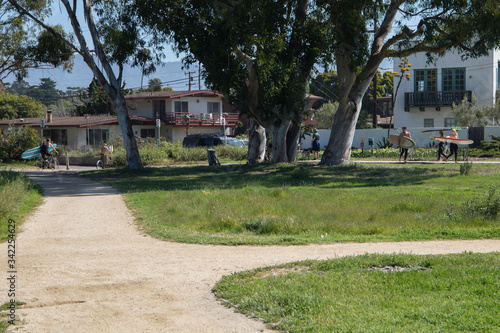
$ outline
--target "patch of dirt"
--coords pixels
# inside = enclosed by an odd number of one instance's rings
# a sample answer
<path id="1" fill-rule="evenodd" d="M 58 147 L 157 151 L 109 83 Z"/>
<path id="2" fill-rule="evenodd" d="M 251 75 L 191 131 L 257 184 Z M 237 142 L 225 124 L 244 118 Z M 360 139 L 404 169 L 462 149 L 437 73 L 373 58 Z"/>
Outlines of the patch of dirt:
<path id="1" fill-rule="evenodd" d="M 483 252 L 500 251 L 500 240 L 448 241 L 317 245 L 299 246 L 223 246 L 184 244 L 162 241 L 141 233 L 120 195 L 112 188 L 85 178 L 70 176 L 64 172 L 28 172 L 28 176 L 44 188 L 45 201 L 28 220 L 16 241 L 16 300 L 28 303 L 16 313 L 22 324 L 8 329 L 17 332 L 86 332 L 217 332 L 270 332 L 260 320 L 247 318 L 220 304 L 210 290 L 222 276 L 238 271 L 308 259 L 324 259 L 369 253 L 401 253 L 424 254 L 459 253 L 464 251 Z M 2 304 L 9 300 L 6 281 L 1 283 Z M 0 260 L 0 268 L 7 273 L 7 260 Z M 1 252 L 7 257 L 7 244 L 0 244 Z M 287 273 L 277 269 L 276 274 Z"/>

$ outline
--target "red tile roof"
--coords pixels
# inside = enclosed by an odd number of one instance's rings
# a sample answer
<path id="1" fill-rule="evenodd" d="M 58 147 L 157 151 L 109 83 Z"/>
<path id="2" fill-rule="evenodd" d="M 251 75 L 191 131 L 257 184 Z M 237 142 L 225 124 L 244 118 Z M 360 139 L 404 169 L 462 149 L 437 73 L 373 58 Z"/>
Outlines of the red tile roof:
<path id="1" fill-rule="evenodd" d="M 197 97 L 223 97 L 222 94 L 207 90 L 194 90 L 190 91 L 168 91 L 146 92 L 136 93 L 124 96 L 126 100 L 143 99 L 172 99 L 184 97 L 188 96 Z"/>
<path id="2" fill-rule="evenodd" d="M 61 117 L 53 116 L 52 121 L 48 122 L 45 118 L 45 127 L 86 127 L 87 125 L 92 126 L 106 124 L 118 124 L 117 117 L 115 116 L 89 116 L 87 124 L 87 118 L 83 116 L 77 117 Z M 20 118 L 16 119 L 0 121 L 0 125 L 10 125 L 21 126 L 40 127 L 41 123 L 41 118 Z M 131 120 L 148 121 L 154 121 L 154 119 L 149 119 L 144 117 L 134 116 L 129 117 Z"/>

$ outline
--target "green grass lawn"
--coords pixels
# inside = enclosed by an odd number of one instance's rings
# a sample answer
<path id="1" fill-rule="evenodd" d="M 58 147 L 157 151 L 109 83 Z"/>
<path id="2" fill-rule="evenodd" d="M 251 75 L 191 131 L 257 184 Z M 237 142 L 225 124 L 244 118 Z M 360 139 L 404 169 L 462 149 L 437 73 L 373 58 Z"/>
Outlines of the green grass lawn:
<path id="1" fill-rule="evenodd" d="M 500 226 L 497 213 L 500 198 L 491 185 L 500 183 L 500 167 L 493 165 L 474 165 L 469 175 L 460 175 L 460 166 L 452 163 L 436 165 L 369 165 L 353 164 L 349 166 L 317 167 L 310 164 L 276 165 L 230 165 L 213 168 L 205 166 L 188 167 L 148 168 L 140 171 L 108 170 L 91 172 L 91 176 L 100 178 L 123 192 L 126 202 L 135 213 L 142 228 L 153 236 L 163 239 L 185 242 L 224 244 L 292 244 L 379 241 L 385 240 L 470 239 L 500 237 Z M 494 213 L 490 216 L 483 216 L 486 207 Z"/>
<path id="2" fill-rule="evenodd" d="M 480 332 L 500 332 L 500 253 L 484 254 L 463 253 L 455 255 L 418 256 L 406 255 L 367 255 L 323 261 L 310 261 L 237 273 L 224 277 L 213 290 L 224 304 L 237 307 L 237 311 L 255 317 L 263 318 L 270 327 L 285 332 Z"/>
<path id="3" fill-rule="evenodd" d="M 38 205 L 39 205 L 42 199 L 41 188 L 27 179 L 24 174 L 11 171 L 0 171 L 0 243 L 6 240 L 9 234 L 9 219 L 14 220 L 17 229 L 22 223 L 24 217 Z"/>

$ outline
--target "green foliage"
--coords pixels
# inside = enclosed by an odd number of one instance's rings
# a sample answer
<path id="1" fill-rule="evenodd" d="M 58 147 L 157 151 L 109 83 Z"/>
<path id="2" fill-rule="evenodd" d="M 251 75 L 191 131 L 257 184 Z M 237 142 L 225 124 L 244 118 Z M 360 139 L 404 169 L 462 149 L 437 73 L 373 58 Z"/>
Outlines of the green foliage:
<path id="1" fill-rule="evenodd" d="M 479 195 L 465 202 L 461 207 L 457 208 L 453 207 L 449 209 L 448 216 L 452 218 L 464 221 L 488 219 L 491 220 L 495 220 L 498 218 L 500 210 L 500 195 L 497 194 L 498 186 L 489 187 L 487 194 Z"/>
<path id="2" fill-rule="evenodd" d="M 53 34 L 45 30 L 43 30 L 37 37 L 37 45 L 29 49 L 30 51 L 38 62 L 43 63 L 50 64 L 55 67 L 63 65 L 65 69 L 71 69 L 74 50 L 72 49 L 60 39 L 53 36 Z M 64 38 L 68 37 L 63 29 L 60 25 L 51 27 Z"/>
<path id="3" fill-rule="evenodd" d="M 25 96 L 19 96 L 7 93 L 0 93 L 0 120 L 4 120 L 22 118 L 27 118 L 42 117 L 44 113 L 43 105 L 39 102 L 29 97 Z"/>
<path id="4" fill-rule="evenodd" d="M 161 91 L 162 89 L 163 82 L 162 81 L 160 78 L 152 78 L 154 79 L 150 79 L 148 83 L 148 89 L 151 91 Z"/>
<path id="5" fill-rule="evenodd" d="M 9 219 L 12 219 L 16 221 L 16 226 L 20 226 L 23 218 L 26 213 L 30 211 L 40 203 L 42 197 L 38 187 L 27 179 L 23 174 L 10 171 L 0 171 L 0 241 L 5 241 L 8 234 L 7 224 Z"/>
<path id="6" fill-rule="evenodd" d="M 470 156 L 479 157 L 500 157 L 500 137 L 497 137 L 493 135 L 491 135 L 491 140 L 486 141 L 482 141 L 480 147 L 472 149 L 471 148 L 469 154 Z"/>
<path id="7" fill-rule="evenodd" d="M 205 69 L 204 76 L 208 86 L 222 93 L 242 112 L 248 114 L 268 130 L 283 139 L 288 132 L 279 130 L 280 126 L 290 129 L 287 134 L 298 135 L 297 127 L 302 123 L 304 110 L 306 86 L 313 67 L 328 46 L 327 38 L 330 36 L 322 23 L 324 18 L 314 5 L 307 2 L 292 2 L 284 3 L 264 0 L 240 2 L 234 6 L 226 6 L 217 1 L 141 1 L 136 2 L 137 12 L 142 22 L 156 33 L 170 38 L 179 52 L 186 52 L 185 63 L 190 64 L 201 62 Z M 284 147 L 280 151 L 292 155 L 297 152 Z M 275 143 L 275 148 L 282 144 L 286 145 L 287 140 L 280 140 Z M 285 153 L 274 155 L 274 159 L 285 159 Z M 250 61 L 252 63 L 250 72 L 248 66 Z M 171 15 L 163 15 L 167 11 Z"/>
<path id="8" fill-rule="evenodd" d="M 314 118 L 316 122 L 316 128 L 323 129 L 330 129 L 333 123 L 334 116 L 338 108 L 339 104 L 338 102 L 327 102 L 320 107 L 315 111 Z"/>
<path id="9" fill-rule="evenodd" d="M 470 127 L 479 127 L 488 125 L 489 120 L 486 116 L 486 107 L 481 107 L 477 98 L 474 94 L 470 103 L 467 99 L 466 95 L 459 105 L 453 104 L 452 107 L 452 112 L 455 119 L 456 119 L 459 126 Z"/>
<path id="10" fill-rule="evenodd" d="M 21 156 L 23 152 L 27 150 L 35 147 L 40 144 L 38 135 L 36 131 L 30 127 L 9 127 L 8 129 L 0 133 L 0 160 L 4 162 L 10 162 L 16 160 L 21 160 Z"/>
<path id="11" fill-rule="evenodd" d="M 339 89 L 336 71 L 326 71 L 328 72 L 319 73 L 313 78 L 312 78 L 309 86 L 309 90 L 311 94 L 322 97 L 326 100 L 330 102 L 337 102 L 340 94 Z M 323 104 L 325 101 L 319 101 L 315 104 Z M 316 108 L 320 107 L 320 105 L 315 105 Z"/>
<path id="12" fill-rule="evenodd" d="M 464 163 L 460 165 L 460 174 L 463 175 L 469 175 L 470 171 L 471 172 L 473 164 L 472 161 L 468 160 L 466 161 L 464 161 Z"/>
<path id="13" fill-rule="evenodd" d="M 401 240 L 448 239 L 468 239 L 500 237 L 500 229 L 497 221 L 464 221 L 460 223 L 447 217 L 447 205 L 460 206 L 466 201 L 476 197 L 483 188 L 500 180 L 500 169 L 493 165 L 475 165 L 472 177 L 463 177 L 455 164 L 393 164 L 377 165 L 355 164 L 344 166 L 318 168 L 306 163 L 247 165 L 228 164 L 217 167 L 208 167 L 206 161 L 203 166 L 185 167 L 147 168 L 139 172 L 117 169 L 91 172 L 91 177 L 101 177 L 122 192 L 126 201 L 134 210 L 147 232 L 156 237 L 183 242 L 222 244 L 294 244 Z"/>
<path id="14" fill-rule="evenodd" d="M 174 143 L 162 141 L 159 149 L 155 140 L 149 140 L 139 146 L 139 150 L 143 165 L 162 165 L 174 163 L 196 163 L 208 161 L 207 149 L 204 147 L 189 148 L 183 147 L 181 142 Z M 247 154 L 247 147 L 240 147 L 219 145 L 215 149 L 219 159 L 225 159 L 233 161 L 245 161 Z M 115 148 L 114 157 L 110 162 L 110 166 L 124 166 L 126 162 L 125 154 L 125 150 L 119 146 Z"/>

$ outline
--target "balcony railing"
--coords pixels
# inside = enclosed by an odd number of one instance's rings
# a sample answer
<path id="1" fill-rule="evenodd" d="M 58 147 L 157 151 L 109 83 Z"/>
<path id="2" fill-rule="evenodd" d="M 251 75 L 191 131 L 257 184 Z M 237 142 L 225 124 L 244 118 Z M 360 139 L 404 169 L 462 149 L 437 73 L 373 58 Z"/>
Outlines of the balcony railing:
<path id="1" fill-rule="evenodd" d="M 441 91 L 437 92 L 415 92 L 405 93 L 405 108 L 414 107 L 437 106 L 450 106 L 453 104 L 458 104 L 462 102 L 465 96 L 470 103 L 472 100 L 472 91 Z"/>
<path id="2" fill-rule="evenodd" d="M 225 126 L 230 127 L 234 127 L 238 124 L 239 114 L 237 113 L 226 113 L 222 114 L 218 113 L 204 113 L 198 114 L 179 112 L 174 113 L 166 113 L 162 119 L 167 125 L 188 126 L 215 126 L 219 127 L 224 125 L 224 118 L 225 120 Z"/>

